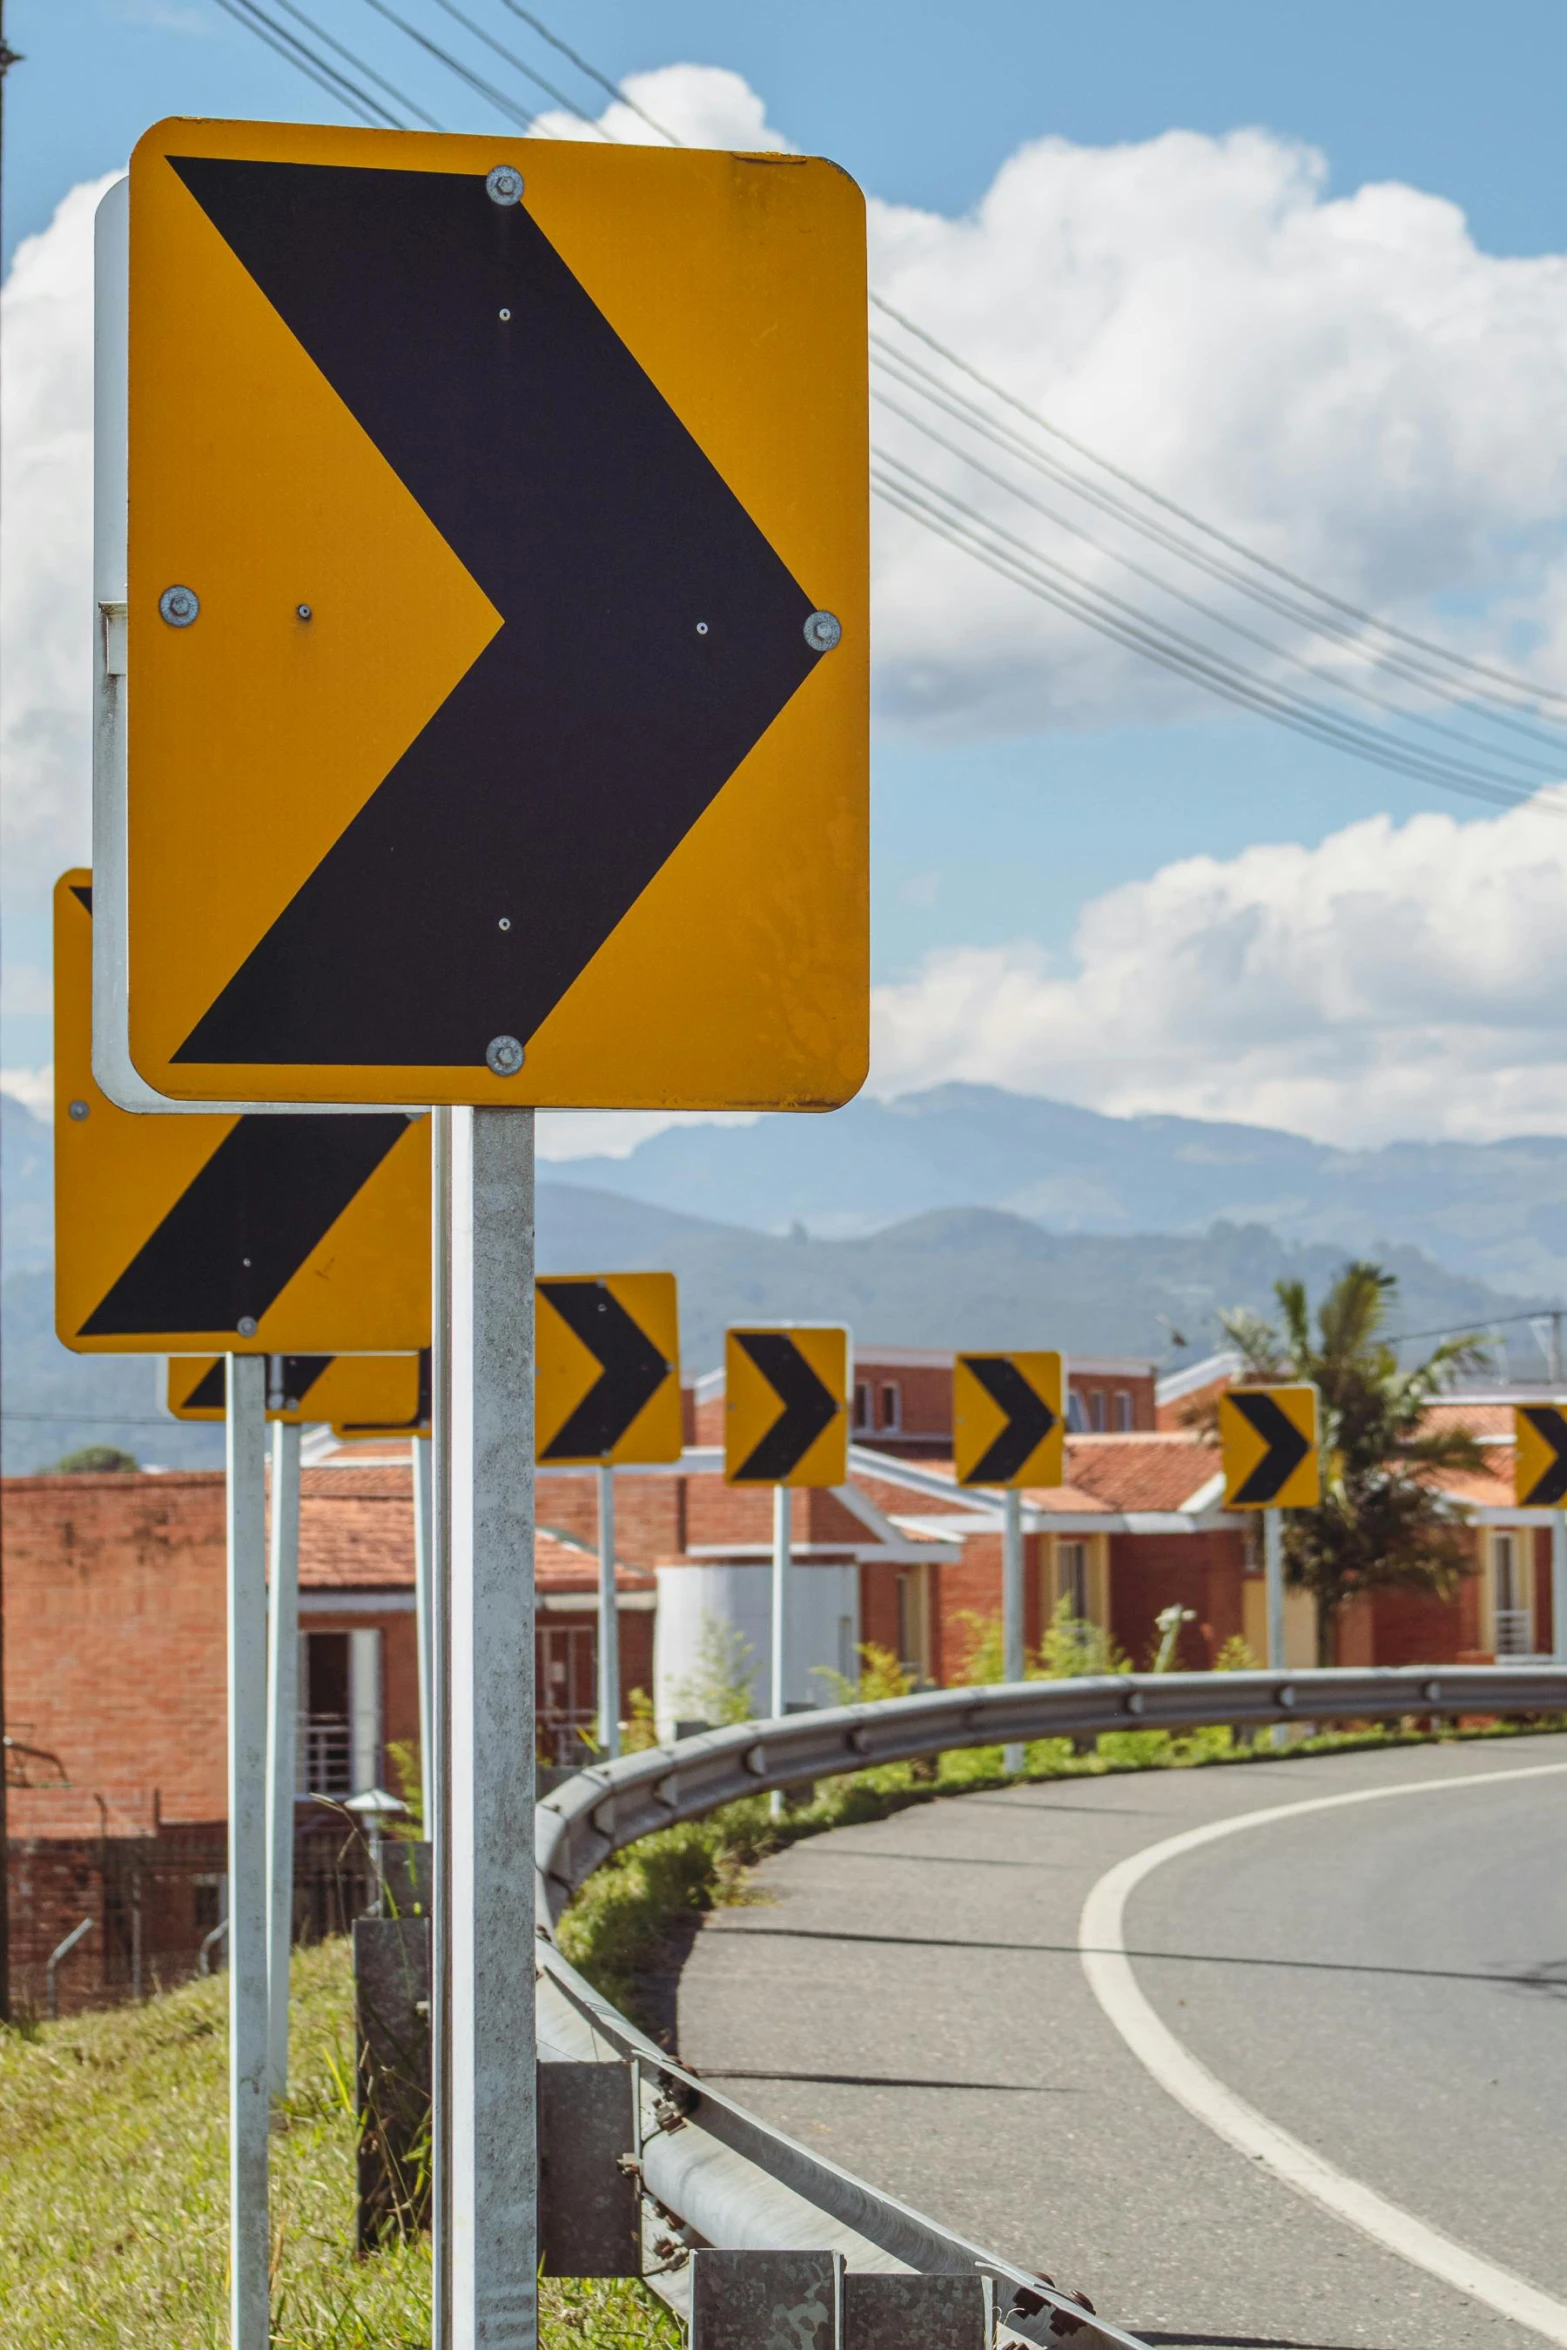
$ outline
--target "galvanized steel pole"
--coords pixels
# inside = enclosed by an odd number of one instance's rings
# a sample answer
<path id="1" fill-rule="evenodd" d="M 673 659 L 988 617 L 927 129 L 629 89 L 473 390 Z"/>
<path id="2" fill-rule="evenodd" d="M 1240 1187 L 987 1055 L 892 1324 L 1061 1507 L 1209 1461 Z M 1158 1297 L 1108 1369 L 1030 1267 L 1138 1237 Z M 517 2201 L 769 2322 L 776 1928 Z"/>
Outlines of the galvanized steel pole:
<path id="1" fill-rule="evenodd" d="M 536 2126 L 535 2121 L 533 1415 L 534 1123 L 532 1111 L 463 1107 L 452 1116 L 451 1442 L 451 2076 L 452 2350 L 533 2350 L 536 2343 Z"/>
<path id="2" fill-rule="evenodd" d="M 416 1435 L 411 1441 L 415 1567 L 415 1599 L 418 1683 L 421 1828 L 424 1839 L 432 1839 L 433 1795 L 432 1730 L 434 1708 L 432 1700 L 433 1639 L 431 1574 L 432 1520 L 432 1482 L 431 1439 Z"/>
<path id="3" fill-rule="evenodd" d="M 1267 1666 L 1272 1670 L 1282 1670 L 1285 1665 L 1285 1605 L 1283 1539 L 1283 1511 L 1277 1508 L 1269 1508 L 1263 1511 L 1264 1555 L 1266 1590 Z"/>
<path id="4" fill-rule="evenodd" d="M 300 1427 L 279 1422 L 273 1427 L 269 1541 L 267 1762 L 268 2084 L 271 2097 L 281 2100 L 287 2092 L 289 2036 L 289 1974 L 292 1932 L 298 1694 L 298 1581 L 300 1513 Z"/>
<path id="5" fill-rule="evenodd" d="M 1555 1662 L 1567 1663 L 1567 1519 L 1560 1510 L 1553 1515 L 1551 1533 L 1552 1656 Z"/>
<path id="6" fill-rule="evenodd" d="M 601 1754 L 613 1758 L 619 1756 L 620 1672 L 618 1610 L 615 1558 L 614 1471 L 606 1462 L 597 1469 L 599 1561 L 598 1741 Z"/>
<path id="7" fill-rule="evenodd" d="M 792 1489 L 782 1484 L 774 1487 L 773 1542 L 771 1590 L 771 1670 L 770 1713 L 775 1718 L 783 1717 L 787 1708 L 787 1641 L 792 1538 Z M 774 1791 L 769 1808 L 774 1817 L 781 1816 L 785 1806 L 782 1791 Z"/>
<path id="8" fill-rule="evenodd" d="M 1010 1684 L 1023 1681 L 1026 1671 L 1024 1620 L 1024 1559 L 1020 1489 L 1006 1488 L 1003 1495 L 1002 1622 L 1003 1644 L 1003 1680 Z M 1021 1774 L 1025 1761 L 1024 1746 L 1011 1742 L 1003 1750 L 1003 1768 L 1011 1775 Z"/>
<path id="9" fill-rule="evenodd" d="M 425 1774 L 427 1800 L 426 1833 L 432 1845 L 431 2059 L 432 2103 L 432 2350 L 450 2350 L 452 2309 L 451 2216 L 451 2075 L 450 1682 L 451 1110 L 443 1105 L 431 1111 L 432 1230 L 431 1235 L 431 1449 L 429 1746 Z"/>
<path id="10" fill-rule="evenodd" d="M 227 1357 L 227 1597 L 230 2211 L 231 2350 L 267 2350 L 269 2339 L 267 1843 L 266 1826 L 267 1693 L 265 1428 L 266 1361 L 259 1355 Z"/>

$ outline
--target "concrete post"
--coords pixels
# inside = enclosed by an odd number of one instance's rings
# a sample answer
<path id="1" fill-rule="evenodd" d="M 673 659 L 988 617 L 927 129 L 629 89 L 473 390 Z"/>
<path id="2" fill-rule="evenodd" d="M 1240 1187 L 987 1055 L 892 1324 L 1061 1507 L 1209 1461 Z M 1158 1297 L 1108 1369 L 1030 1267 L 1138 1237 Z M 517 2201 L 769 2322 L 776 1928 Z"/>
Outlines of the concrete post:
<path id="1" fill-rule="evenodd" d="M 292 1932 L 299 1659 L 298 1598 L 301 1427 L 278 1422 L 273 1426 L 269 1540 L 267 1765 L 268 2069 L 269 2095 L 281 2100 L 287 2092 L 289 2037 L 289 1974 Z"/>
<path id="2" fill-rule="evenodd" d="M 1020 1489 L 1007 1487 L 1003 1495 L 1003 1563 L 1002 1588 L 1003 1677 L 1009 1684 L 1023 1681 L 1026 1671 L 1024 1619 L 1024 1556 Z M 1011 1743 L 1003 1748 L 1003 1767 L 1009 1775 L 1021 1775 L 1025 1761 L 1025 1749 L 1020 1743 Z"/>
<path id="3" fill-rule="evenodd" d="M 597 1479 L 599 1557 L 598 1740 L 601 1753 L 612 1758 L 620 1753 L 619 1718 L 621 1701 L 618 1610 L 615 1559 L 614 1470 L 608 1463 L 598 1466 Z"/>
<path id="4" fill-rule="evenodd" d="M 267 1839 L 266 1828 L 267 1685 L 265 1423 L 266 1362 L 263 1356 L 230 1356 L 227 1360 L 227 1597 L 230 2201 L 231 2350 L 267 2350 L 269 2339 Z"/>
<path id="5" fill-rule="evenodd" d="M 533 1426 L 534 1122 L 530 1110 L 461 1108 L 452 1117 L 450 1812 L 451 1816 L 451 2086 L 452 2350 L 533 2350 L 536 2343 L 536 2183 L 533 1850 L 534 1751 Z"/>

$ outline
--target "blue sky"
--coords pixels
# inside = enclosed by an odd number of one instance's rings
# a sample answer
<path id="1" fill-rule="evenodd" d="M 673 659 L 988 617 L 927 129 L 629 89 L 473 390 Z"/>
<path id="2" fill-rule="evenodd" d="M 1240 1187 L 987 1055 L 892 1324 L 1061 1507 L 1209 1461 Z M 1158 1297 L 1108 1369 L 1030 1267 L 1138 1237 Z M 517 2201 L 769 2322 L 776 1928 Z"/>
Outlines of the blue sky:
<path id="1" fill-rule="evenodd" d="M 695 63 L 739 74 L 786 139 L 842 160 L 885 209 L 883 249 L 895 274 L 900 224 L 933 215 L 952 241 L 1031 141 L 1064 141 L 1084 161 L 1042 171 L 987 232 L 1000 288 L 1019 257 L 1071 297 L 1061 223 L 1075 203 L 1119 223 L 1101 274 L 1123 292 L 1122 370 L 1141 333 L 1176 387 L 1168 405 L 1106 402 L 1105 356 L 1086 329 L 1059 369 L 1061 413 L 1136 470 L 1359 601 L 1551 664 L 1567 513 L 1567 420 L 1553 428 L 1549 456 L 1488 507 L 1484 490 L 1552 408 L 1549 376 L 1567 336 L 1567 286 L 1550 273 L 1567 246 L 1559 93 L 1567 81 L 1567 11 L 1521 0 L 1256 6 L 1256 0 L 1100 0 L 1091 8 L 976 0 L 960 12 L 907 0 L 812 0 L 787 7 L 645 0 L 546 0 L 552 24 L 615 78 Z M 1406 848 L 1409 819 L 1431 811 L 1450 856 L 1493 861 L 1499 894 L 1542 853 L 1471 805 L 1150 681 L 1053 638 L 970 650 L 927 706 L 898 684 L 927 666 L 929 616 L 901 572 L 888 602 L 912 612 L 889 668 L 875 748 L 875 971 L 889 995 L 889 1068 L 902 1083 L 966 1071 L 1121 1106 L 1180 1106 L 1371 1131 L 1380 1055 L 1404 1065 L 1433 1022 L 1461 1025 L 1461 1007 L 1412 1001 L 1373 1053 L 1356 1007 L 1337 1012 L 1342 1108 L 1316 1038 L 1294 1094 L 1204 1092 L 1203 1056 L 1227 1049 L 1208 1013 L 1196 1018 L 1188 1071 L 1165 1097 L 1148 1073 L 1170 1059 L 1156 1040 L 1085 1036 L 1058 1065 L 1034 1033 L 1108 988 L 1160 992 L 1165 965 L 1131 971 L 1124 944 L 1103 948 L 1071 1005 L 1039 992 L 1071 979 L 1083 909 L 1116 889 L 1143 889 L 1126 922 L 1170 930 L 1172 965 L 1186 972 L 1215 925 L 1160 876 L 1197 856 L 1223 865 L 1228 915 L 1260 935 L 1279 923 L 1277 870 L 1256 861 L 1270 843 L 1312 852 L 1369 818 L 1390 817 L 1397 850 L 1299 867 L 1292 903 L 1326 887 L 1336 904 L 1402 860 L 1398 899 L 1368 926 L 1422 929 L 1410 968 L 1445 967 L 1428 857 Z M 68 189 L 117 168 L 146 123 L 176 111 L 334 119 L 309 83 L 206 0 L 12 0 L 5 170 L 6 249 L 45 230 Z M 453 128 L 480 129 L 498 117 L 358 0 L 305 0 L 308 11 Z M 36 900 L 8 908 L 12 977 L 0 1061 L 28 1068 L 47 1060 L 47 1022 L 24 966 L 45 960 Z M 1383 268 L 1403 242 L 1430 282 L 1391 359 L 1382 330 L 1400 271 L 1369 291 L 1324 291 L 1348 223 Z M 1290 319 L 1258 326 L 1278 349 L 1221 435 L 1203 413 L 1228 392 L 1227 336 L 1245 373 L 1250 317 L 1268 308 L 1269 277 L 1315 239 Z M 1567 1121 L 1567 1089 L 1528 1074 L 1557 1066 L 1560 1041 L 1531 1020 L 1512 1083 L 1469 1126 Z M 1485 403 L 1484 353 L 1518 346 L 1517 377 L 1535 387 L 1494 447 L 1471 447 Z M 957 1017 L 917 990 L 929 958 L 1010 956 Z M 490 0 L 466 0 L 471 12 L 596 111 L 604 99 Z M 1050 318 L 1007 359 L 1001 291 L 989 359 L 1057 393 Z M 1456 1063 L 1386 1113 L 1408 1127 L 1469 1131 L 1451 1105 Z M 1198 283 L 1238 289 L 1205 320 L 1200 298 L 1161 318 L 1147 293 L 1190 260 Z M 1375 218 L 1333 209 L 1369 182 L 1415 192 Z M 929 299 L 975 331 L 960 255 Z M 992 999 L 1031 972 L 1034 994 L 1008 1030 Z M 1161 221 L 1191 190 L 1191 238 L 1158 248 Z M 1338 403 L 1297 402 L 1304 350 Z M 459 39 L 429 0 L 399 0 L 434 38 Z M 1014 626 L 985 581 L 973 630 Z M 1305 195 L 1289 178 L 1301 144 L 1323 159 Z M 961 558 L 947 557 L 939 594 L 967 606 Z M 1273 1014 L 1286 1041 L 1303 1023 L 1299 987 Z M 1253 250 L 1265 226 L 1285 260 L 1257 267 Z M 921 1045 L 952 1021 L 977 1044 Z M 1223 141 L 1251 125 L 1269 136 L 1246 153 Z M 1182 155 L 1157 146 L 1172 130 L 1201 135 Z M 1453 372 L 1451 314 L 1472 347 Z M 1117 147 L 1156 159 L 1122 171 Z M 1367 417 L 1389 428 L 1368 456 Z M 1265 445 L 1277 403 L 1281 449 Z"/>

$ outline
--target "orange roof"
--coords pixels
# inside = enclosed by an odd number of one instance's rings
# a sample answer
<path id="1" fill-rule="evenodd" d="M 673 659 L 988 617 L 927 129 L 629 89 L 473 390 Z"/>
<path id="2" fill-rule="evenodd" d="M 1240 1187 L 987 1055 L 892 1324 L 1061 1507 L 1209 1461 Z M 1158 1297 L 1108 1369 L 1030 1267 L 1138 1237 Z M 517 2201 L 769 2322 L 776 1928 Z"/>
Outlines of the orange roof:
<path id="1" fill-rule="evenodd" d="M 306 1589 L 412 1588 L 414 1580 L 413 1526 L 407 1478 L 385 1472 L 333 1470 L 303 1474 L 300 1543 L 300 1581 Z M 536 1588 L 545 1591 L 593 1591 L 597 1588 L 598 1554 L 555 1529 L 539 1527 L 535 1539 Z M 617 1564 L 617 1589 L 652 1590 L 655 1582 L 649 1571 Z"/>

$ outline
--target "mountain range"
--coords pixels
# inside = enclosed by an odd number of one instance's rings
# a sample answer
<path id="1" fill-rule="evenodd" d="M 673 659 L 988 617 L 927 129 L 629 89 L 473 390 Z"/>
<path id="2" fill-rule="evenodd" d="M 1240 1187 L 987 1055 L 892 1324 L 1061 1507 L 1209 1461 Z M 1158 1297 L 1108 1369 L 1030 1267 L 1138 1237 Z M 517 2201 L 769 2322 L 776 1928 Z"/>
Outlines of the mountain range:
<path id="1" fill-rule="evenodd" d="M 947 1106 L 898 1121 L 899 1106 L 858 1105 L 833 1120 L 769 1119 L 752 1128 L 689 1128 L 647 1143 L 629 1159 L 542 1165 L 537 1219 L 540 1270 L 670 1268 L 681 1282 L 683 1362 L 692 1374 L 718 1362 L 725 1324 L 740 1319 L 844 1319 L 863 1343 L 942 1346 L 1053 1343 L 1073 1352 L 1138 1354 L 1170 1367 L 1212 1351 L 1220 1311 L 1244 1304 L 1266 1311 L 1275 1279 L 1294 1273 L 1317 1295 L 1343 1264 L 1347 1246 L 1335 1237 L 1288 1237 L 1258 1221 L 1220 1214 L 1199 1228 L 1136 1231 L 1105 1226 L 1157 1192 L 1156 1179 L 1137 1176 L 1135 1149 L 1115 1150 L 1117 1128 L 1180 1126 L 1182 1159 L 1164 1134 L 1168 1163 L 1188 1170 L 1187 1209 L 1201 1196 L 1194 1168 L 1234 1169 L 1221 1140 L 1206 1163 L 1195 1156 L 1194 1134 L 1243 1138 L 1253 1131 L 1182 1121 L 1106 1121 L 974 1087 L 915 1098 Z M 219 1464 L 221 1431 L 172 1423 L 159 1411 L 153 1367 L 142 1357 L 77 1357 L 53 1337 L 48 1200 L 50 1130 L 2 1096 L 7 1268 L 3 1294 L 4 1462 L 11 1472 L 42 1466 L 82 1442 L 111 1442 L 165 1466 Z M 965 1202 L 907 1210 L 907 1199 L 954 1173 L 966 1098 L 971 1131 L 990 1113 L 994 1151 L 971 1157 L 971 1180 L 998 1190 L 1026 1155 L 1009 1134 L 1008 1104 L 1025 1124 L 1036 1110 L 1067 1121 L 1088 1117 L 1080 1166 L 1094 1145 L 1110 1172 L 1101 1187 L 1085 1172 L 1076 1228 L 1006 1207 Z M 1481 1327 L 1519 1314 L 1522 1300 L 1402 1239 L 1364 1241 L 1399 1279 L 1398 1323 L 1405 1332 Z M 813 1135 L 861 1180 L 835 1193 L 787 1154 Z M 690 1211 L 741 1189 L 724 1163 L 734 1153 L 753 1171 L 757 1195 L 750 1220 Z M 680 1207 L 630 1195 L 626 1176 L 674 1186 L 684 1165 L 691 1197 Z M 756 1228 L 778 1201 L 813 1210 L 832 1230 L 813 1230 L 798 1212 L 783 1231 Z M 1523 1319 L 1513 1322 L 1514 1369 L 1537 1377 L 1542 1363 Z M 935 1139 L 905 1165 L 891 1145 L 902 1131 Z M 832 1141 L 841 1121 L 856 1117 L 869 1134 L 863 1149 Z M 886 1177 L 881 1216 L 872 1217 L 873 1181 Z"/>

